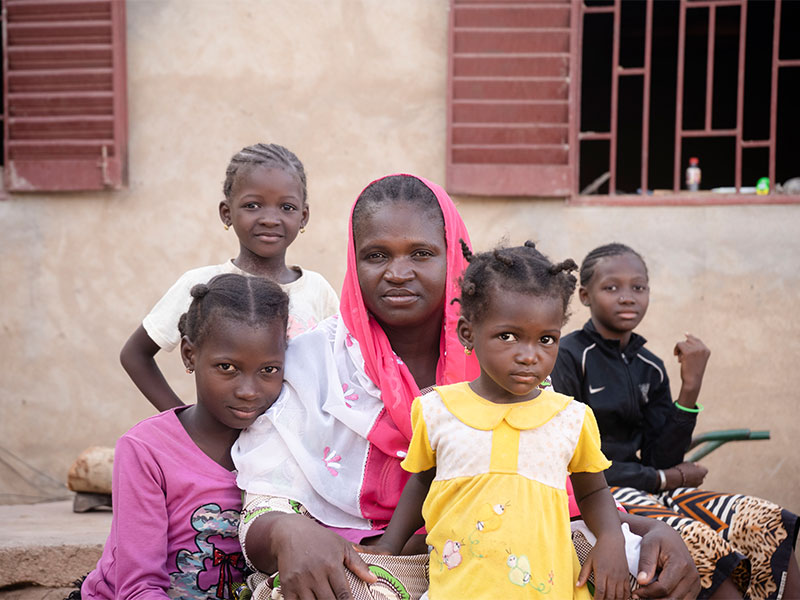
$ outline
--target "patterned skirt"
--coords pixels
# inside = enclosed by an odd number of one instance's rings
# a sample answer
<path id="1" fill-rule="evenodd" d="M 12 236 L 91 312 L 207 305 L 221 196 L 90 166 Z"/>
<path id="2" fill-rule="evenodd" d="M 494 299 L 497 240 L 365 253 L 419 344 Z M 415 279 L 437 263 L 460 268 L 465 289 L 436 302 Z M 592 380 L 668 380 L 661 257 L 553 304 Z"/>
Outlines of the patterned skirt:
<path id="1" fill-rule="evenodd" d="M 702 589 L 699 598 L 708 598 L 724 580 L 730 577 L 745 597 L 753 599 L 782 599 L 789 563 L 798 533 L 798 516 L 768 501 L 745 495 L 719 493 L 693 488 L 680 488 L 658 494 L 653 494 L 627 487 L 611 487 L 614 497 L 631 514 L 659 519 L 669 525 L 681 535 L 695 562 L 701 579 Z"/>

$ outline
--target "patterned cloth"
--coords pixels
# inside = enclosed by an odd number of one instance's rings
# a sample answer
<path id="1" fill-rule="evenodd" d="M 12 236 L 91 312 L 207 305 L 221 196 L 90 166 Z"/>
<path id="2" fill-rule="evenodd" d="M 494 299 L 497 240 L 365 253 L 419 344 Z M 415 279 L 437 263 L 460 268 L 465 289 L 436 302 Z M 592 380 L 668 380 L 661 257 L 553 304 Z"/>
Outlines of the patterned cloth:
<path id="1" fill-rule="evenodd" d="M 428 588 L 428 555 L 398 556 L 372 555 L 364 553 L 360 556 L 379 580 L 373 584 L 367 584 L 348 571 L 344 571 L 355 600 L 418 600 Z M 240 523 L 240 537 L 244 540 L 250 526 L 260 514 L 273 511 L 297 514 L 313 518 L 303 506 L 296 502 L 282 498 L 259 495 L 253 496 L 247 495 Z M 247 578 L 247 588 L 252 591 L 252 600 L 283 600 L 279 574 L 268 575 L 258 571 Z"/>
<path id="2" fill-rule="evenodd" d="M 627 487 L 612 487 L 613 496 L 632 514 L 659 519 L 679 532 L 691 553 L 699 572 L 703 589 L 699 598 L 708 598 L 728 576 L 744 595 L 752 599 L 781 599 L 791 554 L 798 532 L 798 516 L 766 500 L 739 494 L 725 494 L 693 488 L 680 488 L 658 494 L 653 494 Z"/>

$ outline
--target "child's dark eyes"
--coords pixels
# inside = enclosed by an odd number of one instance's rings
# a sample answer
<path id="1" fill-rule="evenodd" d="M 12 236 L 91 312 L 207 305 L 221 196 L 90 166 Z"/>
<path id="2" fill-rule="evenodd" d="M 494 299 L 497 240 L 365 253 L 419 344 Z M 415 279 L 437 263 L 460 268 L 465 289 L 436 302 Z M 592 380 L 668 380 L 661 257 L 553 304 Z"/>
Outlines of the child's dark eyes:
<path id="1" fill-rule="evenodd" d="M 291 204 L 283 204 L 281 209 L 287 212 L 291 212 L 296 211 L 299 209 L 297 207 Z"/>
<path id="2" fill-rule="evenodd" d="M 428 250 L 419 250 L 415 252 L 414 252 L 413 256 L 425 258 L 432 257 L 434 253 Z"/>
<path id="3" fill-rule="evenodd" d="M 232 364 L 228 363 L 219 363 L 218 368 L 222 371 L 228 373 L 228 372 L 232 372 L 236 369 L 235 368 Z"/>
<path id="4" fill-rule="evenodd" d="M 540 343 L 544 344 L 545 345 L 553 345 L 557 343 L 557 339 L 553 336 L 545 335 L 547 336 L 542 336 L 540 339 Z"/>
<path id="5" fill-rule="evenodd" d="M 503 341 L 512 342 L 517 340 L 517 337 L 512 333 L 508 332 L 505 332 L 498 335 L 499 336 L 497 337 Z"/>
<path id="6" fill-rule="evenodd" d="M 266 374 L 274 374 L 280 371 L 280 367 L 274 366 L 267 366 L 262 369 L 262 371 Z"/>
<path id="7" fill-rule="evenodd" d="M 249 202 L 245 204 L 244 203 L 243 208 L 248 209 L 255 209 L 259 208 L 259 204 L 255 202 Z"/>
<path id="8" fill-rule="evenodd" d="M 609 285 L 602 288 L 606 291 L 613 292 L 614 292 L 618 289 L 616 285 Z"/>
<path id="9" fill-rule="evenodd" d="M 637 292 L 642 292 L 647 291 L 648 287 L 649 286 L 643 285 L 635 285 L 634 287 L 633 285 L 633 290 Z"/>

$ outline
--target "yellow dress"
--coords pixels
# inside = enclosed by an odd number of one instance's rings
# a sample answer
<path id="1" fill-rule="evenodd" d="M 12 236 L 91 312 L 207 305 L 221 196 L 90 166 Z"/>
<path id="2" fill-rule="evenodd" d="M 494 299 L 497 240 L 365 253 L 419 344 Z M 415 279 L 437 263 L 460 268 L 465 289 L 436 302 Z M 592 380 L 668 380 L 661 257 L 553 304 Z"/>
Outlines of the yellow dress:
<path id="1" fill-rule="evenodd" d="M 580 569 L 571 539 L 566 483 L 569 472 L 601 472 L 611 464 L 600 451 L 600 436 L 591 408 L 566 396 L 546 389 L 534 400 L 512 404 L 495 404 L 473 393 L 467 382 L 439 387 L 414 401 L 412 412 L 413 437 L 402 467 L 416 473 L 436 467 L 436 475 L 422 509 L 428 533 L 427 542 L 432 548 L 430 560 L 430 600 L 472 598 L 591 598 L 586 588 L 574 587 Z"/>

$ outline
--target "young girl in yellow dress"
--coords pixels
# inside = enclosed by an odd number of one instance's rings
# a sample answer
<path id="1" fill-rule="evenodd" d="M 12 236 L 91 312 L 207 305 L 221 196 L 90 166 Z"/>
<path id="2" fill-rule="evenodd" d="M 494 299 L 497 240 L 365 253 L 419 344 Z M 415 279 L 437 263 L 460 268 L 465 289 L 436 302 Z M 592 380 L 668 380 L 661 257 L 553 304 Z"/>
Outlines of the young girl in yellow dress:
<path id="1" fill-rule="evenodd" d="M 585 583 L 593 571 L 596 599 L 630 597 L 623 536 L 615 505 L 602 473 L 610 464 L 600 450 L 599 432 L 590 408 L 541 385 L 554 367 L 568 303 L 577 281 L 570 272 L 578 267 L 571 259 L 555 266 L 528 241 L 525 245 L 472 255 L 464 244 L 464 255 L 470 263 L 461 283 L 461 312 L 456 331 L 467 355 L 474 351 L 482 369 L 476 380 L 438 387 L 415 400 L 412 409 L 413 437 L 402 466 L 413 474 L 378 548 L 398 554 L 407 540 L 424 522 L 431 551 L 429 597 L 433 600 L 456 598 L 536 598 L 543 594 L 553 598 L 590 598 Z M 569 513 L 565 483 L 570 472 L 578 507 L 598 541 L 581 569 L 571 542 Z"/>

